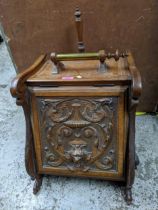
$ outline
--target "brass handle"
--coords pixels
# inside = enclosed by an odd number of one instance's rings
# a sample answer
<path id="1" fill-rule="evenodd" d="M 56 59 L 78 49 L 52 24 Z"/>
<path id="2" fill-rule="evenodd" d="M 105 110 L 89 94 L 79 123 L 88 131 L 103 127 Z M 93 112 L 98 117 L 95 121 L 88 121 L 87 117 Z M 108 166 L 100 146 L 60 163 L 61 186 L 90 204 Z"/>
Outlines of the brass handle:
<path id="1" fill-rule="evenodd" d="M 114 53 L 105 53 L 105 51 L 103 50 L 98 51 L 100 52 L 83 53 L 61 54 L 51 53 L 51 59 L 55 65 L 56 67 L 56 71 L 54 68 L 54 73 L 59 73 L 59 66 L 60 68 L 62 67 L 63 69 L 63 63 L 62 65 L 61 61 L 67 61 L 84 60 L 100 60 L 100 65 L 99 69 L 101 72 L 105 72 L 106 71 L 106 67 L 105 60 L 106 59 L 114 58 L 117 62 L 121 56 L 123 58 L 128 56 L 129 55 L 125 52 L 126 53 L 119 53 L 118 50 Z"/>
<path id="2" fill-rule="evenodd" d="M 51 59 L 54 63 L 60 61 L 66 61 L 83 60 L 97 60 L 114 58 L 116 61 L 119 60 L 120 57 L 126 57 L 129 55 L 125 52 L 126 53 L 119 53 L 117 50 L 116 53 L 107 53 L 107 54 L 103 51 L 105 50 L 100 50 L 99 52 L 83 53 L 77 53 L 61 54 L 51 53 Z"/>

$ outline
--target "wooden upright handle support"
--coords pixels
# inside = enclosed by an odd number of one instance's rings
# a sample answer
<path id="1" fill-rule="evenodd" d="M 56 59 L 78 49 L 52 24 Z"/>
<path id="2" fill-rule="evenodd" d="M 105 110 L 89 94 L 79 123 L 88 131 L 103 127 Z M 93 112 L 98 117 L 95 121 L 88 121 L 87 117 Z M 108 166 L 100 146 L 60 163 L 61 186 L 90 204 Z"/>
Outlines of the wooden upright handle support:
<path id="1" fill-rule="evenodd" d="M 81 18 L 81 13 L 79 9 L 80 8 L 76 8 L 75 15 L 75 19 L 77 32 L 78 40 L 78 50 L 79 52 L 83 52 L 85 51 L 85 47 L 83 41 L 83 22 Z"/>

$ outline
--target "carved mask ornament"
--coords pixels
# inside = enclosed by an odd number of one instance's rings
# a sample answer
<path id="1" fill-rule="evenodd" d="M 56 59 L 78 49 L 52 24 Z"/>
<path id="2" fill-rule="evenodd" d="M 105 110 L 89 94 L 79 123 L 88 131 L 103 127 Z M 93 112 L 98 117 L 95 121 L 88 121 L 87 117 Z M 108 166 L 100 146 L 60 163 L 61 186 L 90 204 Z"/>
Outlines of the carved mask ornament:
<path id="1" fill-rule="evenodd" d="M 41 109 L 40 112 L 40 116 L 42 124 L 41 126 L 42 134 L 42 138 L 46 139 L 47 145 L 45 149 L 44 161 L 46 165 L 54 166 L 58 166 L 65 165 L 69 169 L 73 171 L 75 167 L 75 169 L 86 171 L 90 170 L 92 165 L 100 169 L 107 170 L 113 167 L 114 150 L 105 156 L 106 150 L 109 144 L 112 137 L 113 117 L 112 102 L 112 98 L 95 98 L 97 99 L 83 98 L 80 99 L 70 98 L 66 100 L 66 98 L 50 99 L 40 99 L 39 101 Z"/>

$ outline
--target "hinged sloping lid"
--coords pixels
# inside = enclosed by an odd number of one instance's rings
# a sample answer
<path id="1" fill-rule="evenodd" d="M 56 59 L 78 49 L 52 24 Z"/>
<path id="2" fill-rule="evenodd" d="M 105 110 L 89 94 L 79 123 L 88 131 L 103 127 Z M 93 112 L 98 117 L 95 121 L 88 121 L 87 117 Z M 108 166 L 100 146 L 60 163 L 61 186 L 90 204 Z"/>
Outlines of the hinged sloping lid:
<path id="1" fill-rule="evenodd" d="M 96 60 L 91 60 L 85 61 L 87 60 L 77 61 L 65 61 L 61 62 L 64 64 L 65 69 L 61 70 L 59 74 L 52 74 L 53 65 L 54 65 L 52 61 L 50 60 L 46 61 L 42 67 L 33 75 L 27 79 L 27 82 L 32 83 L 42 82 L 47 83 L 47 82 L 60 83 L 67 83 L 72 82 L 70 83 L 87 82 L 104 82 L 109 81 L 107 82 L 123 81 L 127 81 L 131 80 L 131 77 L 129 71 L 125 62 L 123 58 L 121 58 L 117 61 L 113 60 L 115 59 L 110 59 L 106 61 L 107 68 L 107 72 L 98 72 L 99 64 L 100 66 L 100 61 Z"/>

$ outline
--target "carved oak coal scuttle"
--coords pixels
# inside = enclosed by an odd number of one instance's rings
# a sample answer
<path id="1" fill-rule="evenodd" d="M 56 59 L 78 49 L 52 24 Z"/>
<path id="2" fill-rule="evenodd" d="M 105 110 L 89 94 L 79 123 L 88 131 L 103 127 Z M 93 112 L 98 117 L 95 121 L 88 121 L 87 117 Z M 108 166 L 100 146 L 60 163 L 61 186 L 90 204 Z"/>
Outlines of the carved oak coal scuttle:
<path id="1" fill-rule="evenodd" d="M 135 145 L 135 113 L 141 91 L 141 80 L 139 72 L 134 63 L 131 53 L 105 53 L 103 50 L 98 53 L 84 53 L 84 45 L 79 35 L 79 49 L 82 53 L 72 54 L 58 54 L 52 53 L 50 58 L 43 55 L 29 68 L 18 75 L 13 81 L 11 87 L 12 96 L 17 98 L 17 104 L 23 107 L 26 120 L 26 144 L 25 157 L 26 169 L 28 173 L 35 182 L 33 192 L 37 193 L 42 183 L 43 174 L 63 175 L 106 179 L 124 182 L 126 186 L 125 191 L 125 199 L 129 204 L 132 200 L 132 196 L 131 189 L 133 184 L 136 164 Z M 79 11 L 77 11 L 77 24 L 80 24 Z"/>

